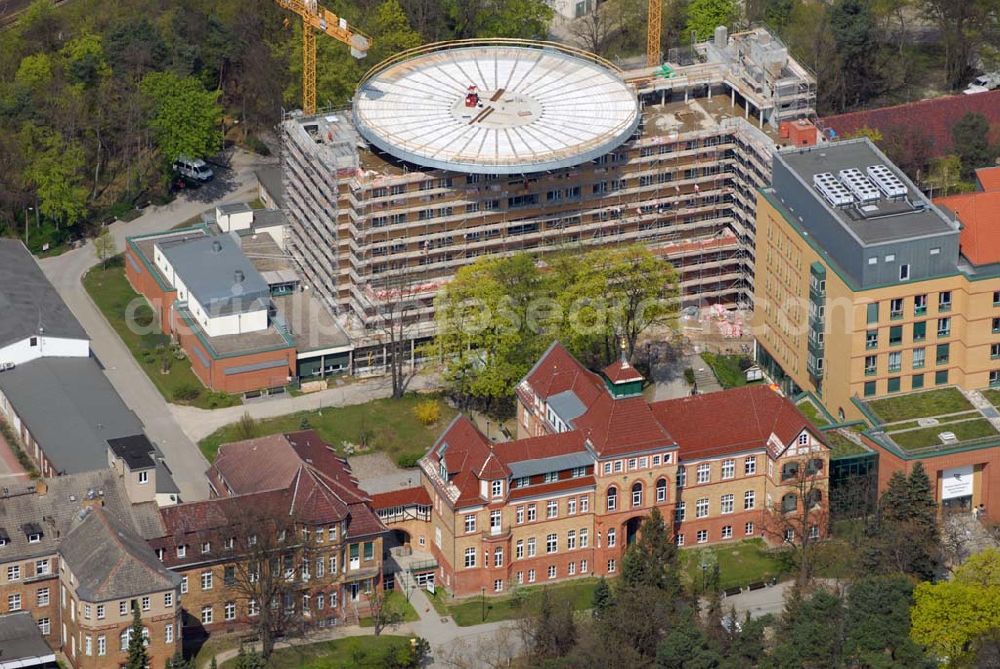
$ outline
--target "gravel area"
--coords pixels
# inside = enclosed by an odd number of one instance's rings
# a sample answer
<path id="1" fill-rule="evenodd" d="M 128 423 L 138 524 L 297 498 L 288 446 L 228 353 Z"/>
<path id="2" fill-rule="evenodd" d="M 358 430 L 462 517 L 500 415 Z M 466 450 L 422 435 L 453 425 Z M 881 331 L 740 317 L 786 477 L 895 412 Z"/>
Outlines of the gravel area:
<path id="1" fill-rule="evenodd" d="M 420 485 L 420 472 L 416 469 L 403 469 L 397 466 L 386 454 L 382 452 L 350 457 L 348 459 L 355 477 L 357 478 L 361 487 L 370 494 L 376 494 Z"/>

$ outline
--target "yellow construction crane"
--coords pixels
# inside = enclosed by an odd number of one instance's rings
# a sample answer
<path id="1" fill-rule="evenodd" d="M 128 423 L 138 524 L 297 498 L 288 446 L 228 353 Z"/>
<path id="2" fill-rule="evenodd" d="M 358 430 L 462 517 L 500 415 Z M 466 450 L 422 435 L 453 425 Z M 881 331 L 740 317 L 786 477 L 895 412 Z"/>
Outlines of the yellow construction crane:
<path id="1" fill-rule="evenodd" d="M 662 0 L 648 0 L 647 46 L 647 67 L 655 67 L 661 65 L 660 54 L 660 49 L 662 22 Z"/>
<path id="2" fill-rule="evenodd" d="M 364 58 L 371 46 L 371 38 L 349 26 L 346 20 L 319 6 L 316 0 L 274 0 L 278 5 L 299 15 L 303 22 L 303 112 L 308 115 L 315 114 L 316 110 L 316 30 L 320 31 L 350 46 L 352 56 L 359 59 Z"/>

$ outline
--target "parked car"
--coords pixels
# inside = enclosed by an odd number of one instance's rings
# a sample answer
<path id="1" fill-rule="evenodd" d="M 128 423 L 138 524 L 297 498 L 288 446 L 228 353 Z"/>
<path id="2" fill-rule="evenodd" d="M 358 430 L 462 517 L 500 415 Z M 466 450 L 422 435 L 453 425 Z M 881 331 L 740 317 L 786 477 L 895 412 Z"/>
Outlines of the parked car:
<path id="1" fill-rule="evenodd" d="M 211 181 L 214 177 L 214 171 L 201 159 L 192 159 L 185 157 L 179 157 L 173 164 L 173 170 L 177 173 L 186 178 L 194 181 L 205 182 Z"/>
<path id="2" fill-rule="evenodd" d="M 1000 72 L 994 73 L 987 73 L 980 76 L 973 80 L 964 91 L 965 94 L 973 94 L 985 92 L 1000 88 Z"/>

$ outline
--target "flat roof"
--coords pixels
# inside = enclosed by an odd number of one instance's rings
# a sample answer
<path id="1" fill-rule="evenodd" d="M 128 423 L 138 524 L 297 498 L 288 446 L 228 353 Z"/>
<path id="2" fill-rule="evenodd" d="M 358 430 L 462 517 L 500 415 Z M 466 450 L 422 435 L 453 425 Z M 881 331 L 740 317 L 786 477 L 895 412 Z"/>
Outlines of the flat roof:
<path id="1" fill-rule="evenodd" d="M 828 211 L 832 216 L 866 245 L 955 232 L 953 225 L 914 185 L 905 174 L 866 141 L 855 140 L 824 144 L 806 149 L 783 150 L 777 153 L 775 159 L 783 163 L 803 184 L 820 206 Z M 865 175 L 868 166 L 882 165 L 888 168 L 906 188 L 905 199 L 893 200 L 882 197 L 866 206 L 873 207 L 867 211 L 852 205 L 836 207 L 830 204 L 813 183 L 813 176 L 828 172 L 836 177 L 841 170 L 855 168 Z"/>
<path id="2" fill-rule="evenodd" d="M 108 445 L 116 456 L 124 460 L 131 470 L 148 469 L 154 468 L 156 463 L 153 457 L 156 449 L 145 435 L 141 434 L 124 437 L 108 439 Z"/>
<path id="3" fill-rule="evenodd" d="M 162 252 L 190 292 L 211 315 L 235 313 L 258 308 L 258 302 L 267 300 L 271 294 L 269 288 L 254 265 L 245 255 L 238 244 L 228 234 L 184 240 L 158 240 L 154 243 Z"/>
<path id="4" fill-rule="evenodd" d="M 78 357 L 43 357 L 0 373 L 0 389 L 10 402 L 56 471 L 67 474 L 107 468 L 107 440 L 143 434 L 143 425 L 117 393 L 94 359 Z"/>
<path id="5" fill-rule="evenodd" d="M 0 347 L 39 334 L 39 327 L 47 337 L 78 339 L 89 339 L 86 333 L 44 275 L 33 256 L 18 239 L 0 239 L 0 331 Z"/>
<path id="6" fill-rule="evenodd" d="M 636 93 L 613 65 L 593 55 L 548 43 L 496 40 L 471 43 L 430 45 L 402 53 L 360 83 L 353 104 L 354 125 L 365 140 L 398 158 L 427 167 L 486 174 L 521 174 L 576 165 L 608 153 L 629 138 L 639 124 L 640 112 Z M 467 104 L 470 87 L 475 87 L 476 99 Z"/>

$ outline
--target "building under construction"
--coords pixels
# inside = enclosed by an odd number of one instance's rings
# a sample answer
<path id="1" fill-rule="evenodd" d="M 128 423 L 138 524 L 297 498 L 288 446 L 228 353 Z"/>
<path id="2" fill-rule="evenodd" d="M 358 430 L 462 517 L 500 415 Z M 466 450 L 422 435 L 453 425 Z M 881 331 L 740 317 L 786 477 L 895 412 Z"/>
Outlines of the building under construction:
<path id="1" fill-rule="evenodd" d="M 289 248 L 309 286 L 337 315 L 360 348 L 379 344 L 385 310 L 403 295 L 416 306 L 408 336 L 417 339 L 433 334 L 433 299 L 438 289 L 463 265 L 487 254 L 540 253 L 612 244 L 643 243 L 678 268 L 683 303 L 747 306 L 753 291 L 755 189 L 769 183 L 771 154 L 777 145 L 788 144 L 786 123 L 814 116 L 815 79 L 765 30 L 729 36 L 721 27 L 712 42 L 696 45 L 697 63 L 626 72 L 593 55 L 560 45 L 509 40 L 469 41 L 430 45 L 402 53 L 374 68 L 359 85 L 351 108 L 308 116 L 290 114 L 283 122 L 284 189 L 290 229 Z"/>

